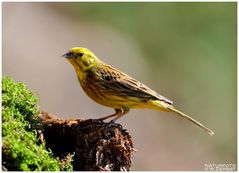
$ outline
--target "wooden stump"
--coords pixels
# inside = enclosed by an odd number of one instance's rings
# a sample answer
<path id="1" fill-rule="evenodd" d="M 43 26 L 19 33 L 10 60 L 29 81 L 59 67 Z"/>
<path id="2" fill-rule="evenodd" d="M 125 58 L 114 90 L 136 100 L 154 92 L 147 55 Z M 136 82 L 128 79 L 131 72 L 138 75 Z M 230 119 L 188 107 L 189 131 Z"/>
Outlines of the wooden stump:
<path id="1" fill-rule="evenodd" d="M 74 171 L 129 171 L 131 166 L 132 156 L 133 151 L 134 153 L 133 145 L 131 137 L 127 131 L 119 124 L 113 123 L 112 122 L 106 123 L 100 120 L 94 119 L 89 119 L 85 120 L 81 119 L 69 119 L 71 120 L 57 119 L 56 117 L 52 116 L 45 112 L 42 112 L 41 117 L 43 124 L 42 131 L 40 135 L 45 140 L 47 148 L 50 148 L 55 156 L 63 160 L 68 158 L 73 159 L 73 163 L 72 161 Z"/>

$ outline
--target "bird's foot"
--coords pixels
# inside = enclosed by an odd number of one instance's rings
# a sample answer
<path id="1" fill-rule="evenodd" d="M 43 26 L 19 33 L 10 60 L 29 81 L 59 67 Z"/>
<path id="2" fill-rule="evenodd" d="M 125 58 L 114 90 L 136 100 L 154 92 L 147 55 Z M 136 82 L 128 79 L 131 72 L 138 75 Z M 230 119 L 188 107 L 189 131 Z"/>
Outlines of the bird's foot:
<path id="1" fill-rule="evenodd" d="M 116 120 L 112 120 L 108 123 L 111 124 L 116 124 L 115 121 Z"/>

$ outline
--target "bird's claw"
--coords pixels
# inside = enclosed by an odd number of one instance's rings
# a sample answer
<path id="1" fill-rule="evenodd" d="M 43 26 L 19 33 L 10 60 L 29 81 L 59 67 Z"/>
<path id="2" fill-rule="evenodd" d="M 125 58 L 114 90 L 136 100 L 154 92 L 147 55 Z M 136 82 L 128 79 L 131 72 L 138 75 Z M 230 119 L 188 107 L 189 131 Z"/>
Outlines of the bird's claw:
<path id="1" fill-rule="evenodd" d="M 111 124 L 116 124 L 115 121 L 116 120 L 112 120 L 108 123 Z"/>

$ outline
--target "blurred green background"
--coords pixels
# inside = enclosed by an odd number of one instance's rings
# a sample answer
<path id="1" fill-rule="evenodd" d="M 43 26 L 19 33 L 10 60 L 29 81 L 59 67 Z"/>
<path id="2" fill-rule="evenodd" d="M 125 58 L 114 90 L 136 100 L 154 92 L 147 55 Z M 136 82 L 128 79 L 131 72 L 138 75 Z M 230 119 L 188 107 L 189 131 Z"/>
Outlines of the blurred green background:
<path id="1" fill-rule="evenodd" d="M 178 3 L 154 2 L 149 3 L 143 2 L 137 3 L 133 2 L 103 3 L 78 2 L 72 3 L 29 3 L 3 2 L 2 25 L 3 30 L 2 45 L 2 55 L 3 75 L 10 75 L 14 80 L 24 82 L 39 95 L 41 109 L 53 113 L 62 118 L 98 118 L 104 115 L 112 113 L 112 109 L 101 106 L 93 102 L 84 94 L 79 85 L 74 71 L 70 64 L 61 56 L 70 48 L 76 46 L 89 48 L 100 58 L 107 63 L 127 73 L 131 76 L 141 81 L 159 93 L 174 101 L 175 106 L 212 129 L 216 135 L 211 137 L 186 121 L 171 114 L 152 110 L 133 110 L 119 121 L 129 132 L 133 137 L 135 147 L 138 151 L 134 154 L 132 170 L 205 170 L 205 164 L 237 164 L 237 110 L 236 102 L 237 88 L 236 84 L 237 56 L 236 2 L 198 2 Z"/>

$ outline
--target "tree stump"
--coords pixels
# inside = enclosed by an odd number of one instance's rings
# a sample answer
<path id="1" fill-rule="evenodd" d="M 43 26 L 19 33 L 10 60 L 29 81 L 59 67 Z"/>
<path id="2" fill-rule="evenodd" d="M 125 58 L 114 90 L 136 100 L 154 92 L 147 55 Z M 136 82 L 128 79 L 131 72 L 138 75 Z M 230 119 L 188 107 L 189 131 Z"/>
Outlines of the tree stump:
<path id="1" fill-rule="evenodd" d="M 46 143 L 46 147 L 50 149 L 56 157 L 67 161 L 72 160 L 73 168 L 74 171 L 129 171 L 131 166 L 132 160 L 132 154 L 134 151 L 133 146 L 132 139 L 128 132 L 119 124 L 113 123 L 112 122 L 106 123 L 101 120 L 93 119 L 82 120 L 84 119 L 68 119 L 70 120 L 59 119 L 54 116 L 44 112 L 41 113 L 41 118 L 43 126 L 40 134 L 41 138 L 43 138 Z"/>

